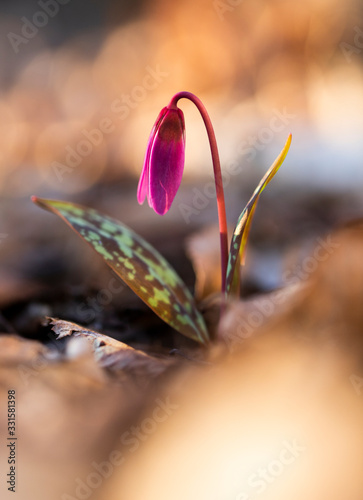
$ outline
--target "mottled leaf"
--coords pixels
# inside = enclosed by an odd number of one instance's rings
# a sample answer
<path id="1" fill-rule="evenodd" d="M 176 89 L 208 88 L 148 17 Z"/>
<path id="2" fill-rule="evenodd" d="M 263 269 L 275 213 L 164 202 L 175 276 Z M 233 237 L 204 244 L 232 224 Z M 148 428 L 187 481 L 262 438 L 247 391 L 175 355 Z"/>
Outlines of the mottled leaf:
<path id="1" fill-rule="evenodd" d="M 201 343 L 208 342 L 209 336 L 203 318 L 196 307 L 193 297 L 183 282 L 170 265 L 151 245 L 125 225 L 118 221 L 93 209 L 66 202 L 40 199 L 33 196 L 32 200 L 41 207 L 50 211 L 61 217 L 66 223 L 102 256 L 104 260 L 156 314 L 180 333 Z"/>
<path id="2" fill-rule="evenodd" d="M 233 284 L 236 282 L 236 273 L 239 273 L 239 266 L 240 262 L 244 265 L 245 254 L 245 250 L 251 223 L 260 194 L 276 173 L 282 164 L 288 152 L 291 142 L 291 135 L 290 133 L 283 149 L 275 161 L 266 173 L 255 190 L 251 198 L 244 209 L 239 218 L 235 229 L 232 238 L 228 263 L 226 281 L 226 292 L 229 296 L 234 290 Z"/>

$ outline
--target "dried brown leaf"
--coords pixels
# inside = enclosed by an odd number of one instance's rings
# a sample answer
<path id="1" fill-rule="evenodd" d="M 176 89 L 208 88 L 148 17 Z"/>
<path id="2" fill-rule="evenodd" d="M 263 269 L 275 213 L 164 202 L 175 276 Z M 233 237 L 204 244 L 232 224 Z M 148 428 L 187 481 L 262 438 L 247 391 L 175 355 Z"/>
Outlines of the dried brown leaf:
<path id="1" fill-rule="evenodd" d="M 47 321 L 52 325 L 52 329 L 60 339 L 71 335 L 77 338 L 83 338 L 89 342 L 100 366 L 110 368 L 120 376 L 125 372 L 129 375 L 134 377 L 143 385 L 149 383 L 150 379 L 158 376 L 176 362 L 169 359 L 155 357 L 133 348 L 126 344 L 101 333 L 83 327 L 71 322 L 48 317 Z"/>

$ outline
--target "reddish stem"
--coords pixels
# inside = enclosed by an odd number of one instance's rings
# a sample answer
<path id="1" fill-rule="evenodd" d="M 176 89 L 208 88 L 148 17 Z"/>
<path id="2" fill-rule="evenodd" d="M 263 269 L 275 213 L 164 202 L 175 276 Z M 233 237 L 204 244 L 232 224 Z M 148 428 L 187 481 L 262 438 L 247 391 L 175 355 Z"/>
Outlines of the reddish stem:
<path id="1" fill-rule="evenodd" d="M 194 103 L 202 116 L 207 132 L 211 151 L 214 173 L 218 211 L 220 237 L 221 259 L 221 286 L 222 298 L 225 294 L 226 284 L 226 276 L 228 260 L 228 239 L 225 203 L 221 170 L 218 149 L 215 135 L 211 120 L 205 107 L 200 99 L 190 92 L 182 91 L 174 95 L 167 108 L 177 108 L 177 103 L 180 99 L 184 98 L 188 99 Z"/>

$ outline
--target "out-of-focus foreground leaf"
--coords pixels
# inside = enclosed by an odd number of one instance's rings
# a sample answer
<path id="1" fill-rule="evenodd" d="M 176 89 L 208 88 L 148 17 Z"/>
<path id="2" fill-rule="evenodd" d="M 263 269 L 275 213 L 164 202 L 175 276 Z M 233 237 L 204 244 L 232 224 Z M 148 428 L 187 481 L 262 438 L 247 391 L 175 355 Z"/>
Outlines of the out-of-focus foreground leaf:
<path id="1" fill-rule="evenodd" d="M 283 149 L 275 161 L 260 182 L 239 218 L 232 237 L 226 277 L 226 293 L 231 294 L 234 290 L 234 285 L 236 282 L 236 276 L 239 272 L 239 263 L 244 264 L 245 252 L 246 245 L 251 224 L 260 194 L 276 173 L 282 164 L 288 152 L 291 142 L 291 135 L 290 133 Z"/>
<path id="2" fill-rule="evenodd" d="M 75 490 L 75 479 L 88 473 L 91 461 L 101 462 L 118 438 L 121 428 L 127 425 L 128 419 L 144 405 L 141 398 L 146 399 L 148 393 L 131 384 L 134 380 L 134 374 L 108 372 L 98 365 L 91 350 L 79 349 L 77 356 L 75 346 L 66 349 L 64 354 L 37 341 L 30 341 L 14 335 L 0 335 L 0 403 L 2 408 L 6 407 L 9 389 L 16 392 L 16 429 L 17 443 L 16 466 L 17 476 L 15 497 L 19 500 L 59 500 L 66 492 Z M 7 436 L 7 413 L 3 412 L 0 418 L 0 436 Z M 4 445 L 0 451 L 0 462 L 4 471 L 7 464 L 9 448 Z M 11 494 L 6 492 L 6 479 L 2 498 L 10 498 Z M 39 424 L 40 414 L 43 422 Z"/>
<path id="3" fill-rule="evenodd" d="M 259 495 L 253 485 L 264 485 L 263 500 L 306 500 L 307 494 L 315 500 L 350 498 L 363 498 L 363 433 L 362 429 L 363 413 L 363 221 L 358 221 L 332 234 L 317 239 L 315 248 L 305 262 L 309 262 L 310 272 L 306 272 L 305 277 L 281 290 L 255 299 L 228 304 L 220 325 L 221 339 L 226 340 L 234 352 L 213 353 L 215 365 L 212 369 L 190 372 L 189 379 L 183 375 L 182 384 L 174 381 L 169 395 L 175 406 L 175 412 L 125 464 L 119 474 L 114 474 L 100 498 L 141 500 L 228 499 L 257 499 Z M 266 475 L 284 454 L 295 459 L 276 477 Z"/>
<path id="4" fill-rule="evenodd" d="M 185 284 L 170 265 L 151 245 L 125 225 L 118 221 L 93 209 L 66 202 L 41 199 L 33 196 L 32 200 L 41 207 L 52 212 L 60 217 L 95 250 L 116 273 L 158 316 L 180 333 L 201 343 L 206 343 L 209 339 L 208 333 L 203 318 L 197 309 L 193 298 Z"/>

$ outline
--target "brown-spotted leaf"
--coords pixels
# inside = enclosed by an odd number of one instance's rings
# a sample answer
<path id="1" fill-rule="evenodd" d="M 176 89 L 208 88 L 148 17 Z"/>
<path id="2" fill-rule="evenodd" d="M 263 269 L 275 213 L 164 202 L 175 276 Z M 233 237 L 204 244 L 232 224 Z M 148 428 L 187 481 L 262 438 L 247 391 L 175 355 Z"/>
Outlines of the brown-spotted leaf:
<path id="1" fill-rule="evenodd" d="M 252 220 L 260 194 L 276 173 L 282 164 L 288 152 L 291 142 L 291 135 L 290 133 L 283 149 L 272 165 L 261 180 L 239 218 L 232 237 L 226 277 L 226 292 L 229 296 L 233 292 L 236 273 L 239 273 L 239 266 L 240 262 L 244 265 L 245 249 Z"/>
<path id="2" fill-rule="evenodd" d="M 158 316 L 180 333 L 201 343 L 207 343 L 209 336 L 203 318 L 197 309 L 193 298 L 185 284 L 166 260 L 147 242 L 124 224 L 93 209 L 67 202 L 41 199 L 33 196 L 32 200 L 41 207 L 52 212 L 60 217 L 95 250 L 116 273 Z"/>

